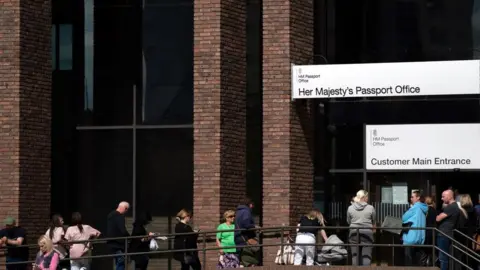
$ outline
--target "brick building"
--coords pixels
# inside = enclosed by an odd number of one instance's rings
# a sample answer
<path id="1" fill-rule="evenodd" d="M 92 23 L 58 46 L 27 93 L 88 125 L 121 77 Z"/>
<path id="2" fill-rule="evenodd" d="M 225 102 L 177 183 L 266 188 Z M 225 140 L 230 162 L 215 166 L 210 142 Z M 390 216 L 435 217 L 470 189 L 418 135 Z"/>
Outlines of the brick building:
<path id="1" fill-rule="evenodd" d="M 62 213 L 68 222 L 70 212 L 81 211 L 87 222 L 101 229 L 105 228 L 105 216 L 121 200 L 132 201 L 134 213 L 150 210 L 155 217 L 154 230 L 164 232 L 171 230 L 172 218 L 180 208 L 194 209 L 196 223 L 205 230 L 214 228 L 225 209 L 235 207 L 247 193 L 255 200 L 259 224 L 266 226 L 294 224 L 299 215 L 314 205 L 326 212 L 329 219 L 335 220 L 343 214 L 340 210 L 358 188 L 370 188 L 373 192 L 380 182 L 402 181 L 390 175 L 371 175 L 372 182 L 365 186 L 359 173 L 362 142 L 357 137 L 364 123 L 433 122 L 479 122 L 478 100 L 443 98 L 433 101 L 371 102 L 367 99 L 344 102 L 290 101 L 290 64 L 327 64 L 474 59 L 480 35 L 475 3 L 455 4 L 445 1 L 394 1 L 310 0 L 294 1 L 260 0 L 237 1 L 229 0 L 51 0 L 2 0 L 0 4 L 0 113 L 1 117 L 0 216 L 12 215 L 35 236 L 42 233 L 51 212 Z M 452 116 L 443 110 L 447 106 L 465 113 Z M 439 189 L 446 185 L 442 176 L 434 176 Z M 430 179 L 430 176 L 416 174 L 413 179 Z M 389 110 L 379 117 L 377 110 Z"/>

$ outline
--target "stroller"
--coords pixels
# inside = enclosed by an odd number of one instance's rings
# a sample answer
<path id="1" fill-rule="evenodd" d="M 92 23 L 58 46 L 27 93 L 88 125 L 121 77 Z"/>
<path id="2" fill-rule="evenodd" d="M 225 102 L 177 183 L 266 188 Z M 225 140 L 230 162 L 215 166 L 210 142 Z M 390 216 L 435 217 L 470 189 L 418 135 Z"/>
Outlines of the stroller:
<path id="1" fill-rule="evenodd" d="M 348 257 L 348 253 L 347 249 L 343 246 L 333 246 L 323 245 L 320 251 L 317 255 L 317 259 L 315 264 L 320 266 L 323 265 L 330 265 L 335 262 L 343 261 Z M 338 236 L 333 234 L 329 236 L 325 244 L 335 244 L 339 245 L 344 243 Z"/>

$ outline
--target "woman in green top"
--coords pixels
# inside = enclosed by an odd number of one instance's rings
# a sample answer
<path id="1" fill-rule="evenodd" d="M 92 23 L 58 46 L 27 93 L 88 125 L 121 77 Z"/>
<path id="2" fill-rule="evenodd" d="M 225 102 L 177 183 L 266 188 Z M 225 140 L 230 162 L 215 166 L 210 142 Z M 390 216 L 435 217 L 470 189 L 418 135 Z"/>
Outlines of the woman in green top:
<path id="1" fill-rule="evenodd" d="M 236 252 L 234 237 L 234 231 L 235 227 L 234 223 L 235 215 L 235 211 L 231 210 L 227 210 L 224 214 L 225 223 L 220 224 L 217 229 L 216 241 L 218 247 L 227 247 L 221 249 L 220 252 L 219 261 L 217 265 L 217 269 L 234 268 L 238 268 L 240 265 L 238 256 Z M 221 231 L 232 230 L 227 232 L 223 232 Z"/>

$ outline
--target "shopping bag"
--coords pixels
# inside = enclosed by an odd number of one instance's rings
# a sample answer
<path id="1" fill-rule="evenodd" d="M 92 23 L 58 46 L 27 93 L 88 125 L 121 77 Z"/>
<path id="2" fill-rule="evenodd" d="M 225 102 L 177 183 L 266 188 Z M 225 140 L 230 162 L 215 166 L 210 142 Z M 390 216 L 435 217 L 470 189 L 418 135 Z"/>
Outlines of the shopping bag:
<path id="1" fill-rule="evenodd" d="M 151 239 L 150 242 L 149 246 L 152 251 L 158 250 L 158 248 L 159 248 L 157 243 L 155 239 Z"/>
<path id="2" fill-rule="evenodd" d="M 293 265 L 294 263 L 294 249 L 292 244 L 291 241 L 287 240 L 287 242 L 283 247 L 283 255 L 282 252 L 282 246 L 280 246 L 275 259 L 275 264 L 280 265 Z"/>

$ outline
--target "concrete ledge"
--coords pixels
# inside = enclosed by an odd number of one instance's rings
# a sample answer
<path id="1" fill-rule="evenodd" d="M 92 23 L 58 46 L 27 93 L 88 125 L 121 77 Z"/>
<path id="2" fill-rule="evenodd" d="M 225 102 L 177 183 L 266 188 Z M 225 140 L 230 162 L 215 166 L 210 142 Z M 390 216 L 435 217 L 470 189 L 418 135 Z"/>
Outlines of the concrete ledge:
<path id="1" fill-rule="evenodd" d="M 385 266 L 374 266 L 370 267 L 356 266 L 314 266 L 314 269 L 337 270 L 361 269 L 381 270 L 385 269 L 392 270 L 409 270 L 413 269 L 424 270 L 437 270 L 440 268 L 434 267 L 407 267 Z M 291 270 L 308 269 L 312 269 L 312 266 L 294 266 L 290 265 L 286 266 L 280 265 L 273 265 L 269 266 L 254 267 L 253 269 L 260 270 Z M 208 269 L 217 269 L 214 267 L 208 267 Z"/>

